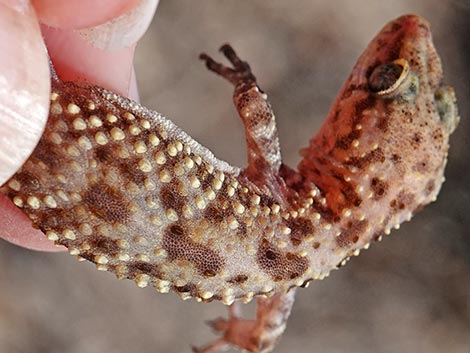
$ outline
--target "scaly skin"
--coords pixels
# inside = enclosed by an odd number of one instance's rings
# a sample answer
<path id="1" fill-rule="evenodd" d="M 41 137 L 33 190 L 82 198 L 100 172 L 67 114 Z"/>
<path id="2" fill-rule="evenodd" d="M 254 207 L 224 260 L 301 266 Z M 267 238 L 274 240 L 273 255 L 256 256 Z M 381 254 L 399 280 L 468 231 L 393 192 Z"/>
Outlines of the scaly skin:
<path id="1" fill-rule="evenodd" d="M 118 278 L 131 278 L 141 287 L 151 285 L 161 292 L 176 291 L 184 300 L 193 297 L 200 301 L 220 300 L 229 305 L 239 298 L 246 302 L 259 295 L 257 319 L 253 321 L 238 320 L 234 312 L 228 321 L 218 320 L 212 325 L 225 335 L 200 352 L 212 352 L 228 344 L 234 344 L 251 352 L 266 352 L 271 350 L 284 329 L 294 298 L 292 287 L 304 286 L 313 279 L 321 279 L 392 228 L 396 228 L 425 205 L 435 200 L 443 181 L 449 137 L 459 121 L 452 88 L 442 86 L 442 71 L 427 22 L 416 16 L 404 16 L 388 24 L 367 47 L 340 93 L 319 133 L 302 152 L 303 158 L 297 172 L 282 164 L 274 116 L 266 97 L 259 88 L 248 64 L 240 60 L 228 45 L 221 48 L 234 67 L 225 67 L 203 54 L 207 67 L 235 84 L 234 102 L 245 126 L 247 140 L 248 168 L 241 170 L 215 158 L 211 153 L 162 116 L 103 88 L 53 80 L 50 115 L 43 137 L 28 161 L 1 189 L 52 240 L 67 247 L 70 253 L 95 263 L 98 269 L 114 272 Z"/>

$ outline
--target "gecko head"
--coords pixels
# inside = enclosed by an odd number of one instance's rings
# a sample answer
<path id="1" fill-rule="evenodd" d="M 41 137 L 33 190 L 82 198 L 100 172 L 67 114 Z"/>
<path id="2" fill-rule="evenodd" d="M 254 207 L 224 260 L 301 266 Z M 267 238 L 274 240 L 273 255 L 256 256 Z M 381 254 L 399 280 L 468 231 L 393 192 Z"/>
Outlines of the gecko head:
<path id="1" fill-rule="evenodd" d="M 404 174 L 409 181 L 414 180 L 413 189 L 422 189 L 423 181 L 433 180 L 435 185 L 433 192 L 427 191 L 427 201 L 434 199 L 443 180 L 442 174 L 446 163 L 449 137 L 457 126 L 459 119 L 454 92 L 451 87 L 443 85 L 443 72 L 440 59 L 433 44 L 429 23 L 424 19 L 415 15 L 405 15 L 388 23 L 371 42 L 354 68 L 351 78 L 351 83 L 363 86 L 372 107 L 368 112 L 369 125 L 374 121 L 378 135 L 383 134 L 384 145 L 383 149 L 386 154 L 400 157 Z"/>
<path id="2" fill-rule="evenodd" d="M 443 73 L 440 59 L 434 47 L 428 22 L 416 15 L 406 15 L 388 23 L 371 42 L 359 59 L 330 112 L 329 117 L 307 152 L 315 156 L 317 150 L 342 162 L 349 168 L 355 168 L 356 180 L 379 192 L 376 199 L 383 200 L 385 204 L 397 203 L 399 193 L 409 195 L 412 200 L 404 211 L 418 209 L 436 198 L 442 183 L 449 145 L 449 138 L 459 121 L 453 88 L 443 85 Z M 387 181 L 388 190 L 367 184 L 368 177 L 376 181 Z"/>
<path id="3" fill-rule="evenodd" d="M 381 147 L 385 155 L 397 158 L 393 167 L 400 171 L 402 179 L 401 189 L 413 190 L 418 204 L 423 205 L 435 199 L 444 179 L 443 174 L 446 163 L 450 136 L 457 126 L 459 119 L 454 92 L 451 87 L 443 85 L 443 72 L 440 59 L 433 44 L 429 23 L 421 17 L 414 15 L 405 15 L 387 24 L 373 40 L 359 60 L 353 72 L 352 81 L 357 80 L 365 87 L 369 98 L 375 108 L 369 111 L 368 119 L 375 121 L 376 131 L 383 141 Z"/>
<path id="4" fill-rule="evenodd" d="M 433 121 L 441 124 L 446 135 L 450 135 L 455 129 L 459 121 L 454 91 L 451 87 L 443 85 L 443 72 L 440 59 L 433 44 L 429 23 L 424 19 L 415 15 L 405 15 L 394 20 L 387 24 L 373 40 L 359 60 L 352 75 L 352 81 L 356 80 L 361 82 L 377 100 L 381 100 L 386 103 L 391 113 L 390 116 L 399 116 L 398 111 L 406 111 L 406 106 L 415 108 L 415 124 Z"/>

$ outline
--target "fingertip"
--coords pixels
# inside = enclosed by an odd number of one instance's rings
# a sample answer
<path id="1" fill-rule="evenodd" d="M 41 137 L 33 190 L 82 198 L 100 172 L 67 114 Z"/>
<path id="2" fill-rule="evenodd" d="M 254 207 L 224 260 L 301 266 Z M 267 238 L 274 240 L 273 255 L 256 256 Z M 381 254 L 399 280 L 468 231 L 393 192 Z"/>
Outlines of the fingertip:
<path id="1" fill-rule="evenodd" d="M 48 114 L 50 87 L 50 76 L 46 52 L 44 46 L 34 10 L 31 6 L 26 5 L 22 7 L 11 6 L 13 2 L 4 1 L 0 3 L 0 53 L 8 53 L 8 55 L 0 55 L 0 164 L 0 185 L 10 178 L 20 167 L 29 156 L 39 140 L 45 125 Z"/>
<path id="2" fill-rule="evenodd" d="M 39 20 L 46 25 L 57 28 L 72 29 L 78 29 L 96 26 L 111 20 L 131 10 L 141 2 L 140 0 L 102 0 L 98 1 L 94 0 L 31 0 L 37 12 Z"/>
<path id="3" fill-rule="evenodd" d="M 106 50 L 113 50 L 128 47 L 133 45 L 144 35 L 152 20 L 159 2 L 159 0 L 142 0 L 137 6 L 119 16 L 116 17 L 97 26 L 81 29 L 79 33 L 94 46 Z"/>
<path id="4" fill-rule="evenodd" d="M 98 1 L 92 0 L 32 0 L 37 11 L 41 23 L 50 27 L 68 30 L 77 30 L 89 42 L 95 47 L 108 50 L 124 48 L 134 45 L 142 36 L 148 28 L 158 4 L 159 0 L 102 0 Z"/>
<path id="5" fill-rule="evenodd" d="M 80 34 L 72 30 L 55 29 L 47 26 L 42 26 L 43 33 L 48 49 L 56 70 L 61 80 L 68 81 L 76 81 L 89 82 L 112 90 L 124 96 L 129 94 L 131 74 L 135 48 L 135 45 L 118 50 L 106 51 L 97 48 L 82 38 Z"/>

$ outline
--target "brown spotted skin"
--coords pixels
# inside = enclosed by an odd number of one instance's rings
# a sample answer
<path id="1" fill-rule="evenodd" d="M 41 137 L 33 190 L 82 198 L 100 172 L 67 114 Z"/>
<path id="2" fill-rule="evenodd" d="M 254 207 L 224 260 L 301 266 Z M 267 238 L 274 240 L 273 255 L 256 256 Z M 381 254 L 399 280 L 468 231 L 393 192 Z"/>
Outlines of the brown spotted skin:
<path id="1" fill-rule="evenodd" d="M 369 244 L 410 218 L 418 210 L 435 199 L 443 182 L 449 137 L 459 121 L 452 88 L 442 85 L 442 71 L 439 58 L 433 46 L 427 21 L 411 14 L 389 23 L 370 44 L 359 60 L 341 91 L 320 131 L 302 152 L 303 158 L 297 172 L 282 164 L 274 115 L 266 96 L 259 87 L 247 63 L 240 60 L 228 45 L 221 49 L 234 67 L 223 66 L 206 55 L 201 56 L 209 68 L 235 84 L 234 101 L 246 130 L 249 167 L 241 170 L 215 158 L 211 153 L 161 115 L 102 88 L 53 80 L 49 121 L 40 143 L 26 163 L 1 189 L 52 240 L 67 247 L 70 253 L 95 263 L 98 269 L 114 272 L 118 278 L 131 278 L 141 287 L 151 285 L 161 292 L 174 291 L 184 299 L 193 297 L 200 301 L 220 300 L 229 305 L 239 298 L 246 302 L 259 295 L 273 297 L 261 300 L 255 326 L 244 326 L 235 318 L 220 329 L 226 336 L 200 352 L 211 352 L 230 342 L 255 353 L 270 351 L 284 328 L 294 298 L 292 287 L 306 285 L 311 279 L 321 279 Z M 252 336 L 242 341 L 241 336 L 248 333 Z"/>

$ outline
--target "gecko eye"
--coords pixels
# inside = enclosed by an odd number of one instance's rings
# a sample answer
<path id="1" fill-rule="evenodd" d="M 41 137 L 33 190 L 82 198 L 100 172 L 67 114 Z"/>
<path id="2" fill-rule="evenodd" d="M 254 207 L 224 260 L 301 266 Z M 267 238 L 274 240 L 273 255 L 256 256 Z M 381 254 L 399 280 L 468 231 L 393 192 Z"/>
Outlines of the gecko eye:
<path id="1" fill-rule="evenodd" d="M 410 71 L 408 62 L 403 59 L 398 59 L 388 63 L 384 64 L 376 67 L 372 72 L 368 80 L 370 90 L 376 94 L 382 96 L 389 95 L 393 93 L 398 89 L 408 76 Z"/>

